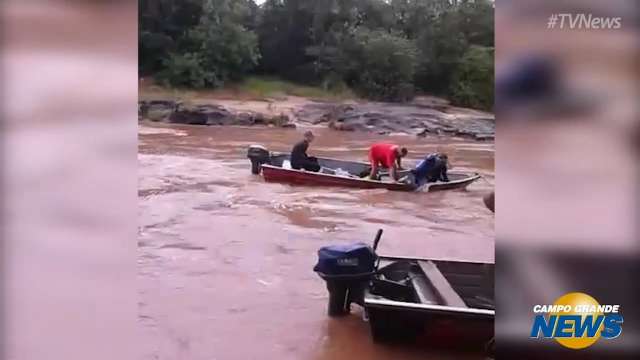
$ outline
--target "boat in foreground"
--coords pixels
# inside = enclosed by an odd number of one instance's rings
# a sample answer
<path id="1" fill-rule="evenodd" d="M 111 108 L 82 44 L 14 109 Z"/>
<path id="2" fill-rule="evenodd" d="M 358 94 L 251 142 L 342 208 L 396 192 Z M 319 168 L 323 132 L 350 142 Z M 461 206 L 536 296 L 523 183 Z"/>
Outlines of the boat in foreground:
<path id="1" fill-rule="evenodd" d="M 369 287 L 365 289 L 363 305 L 368 316 L 373 340 L 395 340 L 414 337 L 420 334 L 436 337 L 458 336 L 462 333 L 482 344 L 492 340 L 495 314 L 494 307 L 493 284 L 494 264 L 413 258 L 386 257 L 382 256 L 380 260 L 380 267 L 373 278 Z"/>
<path id="2" fill-rule="evenodd" d="M 473 262 L 449 261 L 421 258 L 378 256 L 375 252 L 383 230 L 379 230 L 372 248 L 364 243 L 341 246 L 330 246 L 319 249 L 318 263 L 314 269 L 326 282 L 329 293 L 329 316 L 349 315 L 352 302 L 363 306 L 370 326 L 372 336 L 375 341 L 402 340 L 413 339 L 423 334 L 432 339 L 464 338 L 467 343 L 485 345 L 490 343 L 494 335 L 494 264 Z"/>
<path id="3" fill-rule="evenodd" d="M 412 191 L 416 190 L 427 191 L 433 191 L 457 189 L 463 189 L 481 177 L 478 173 L 448 172 L 449 182 L 440 182 L 428 183 L 419 187 L 415 185 L 412 173 L 408 170 L 399 171 L 399 177 L 405 181 L 399 182 L 390 181 L 389 173 L 383 169 L 380 173 L 381 180 L 372 180 L 368 178 L 370 167 L 368 163 L 327 158 L 318 158 L 318 162 L 321 167 L 319 172 L 292 169 L 289 161 L 290 155 L 286 153 L 272 153 L 262 146 L 254 145 L 249 148 L 247 156 L 251 161 L 253 174 L 262 174 L 265 180 L 269 182 L 281 182 L 302 185 L 329 186 L 338 186 L 369 189 L 380 188 L 397 191 Z"/>

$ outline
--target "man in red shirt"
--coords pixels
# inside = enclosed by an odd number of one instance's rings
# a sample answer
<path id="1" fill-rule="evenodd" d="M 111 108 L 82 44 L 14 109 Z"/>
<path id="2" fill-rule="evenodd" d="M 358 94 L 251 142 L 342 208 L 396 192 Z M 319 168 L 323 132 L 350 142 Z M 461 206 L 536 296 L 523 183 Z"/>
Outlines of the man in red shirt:
<path id="1" fill-rule="evenodd" d="M 396 181 L 398 180 L 398 175 L 397 170 L 401 169 L 401 158 L 407 155 L 408 151 L 405 147 L 400 148 L 398 145 L 387 143 L 376 143 L 371 146 L 369 152 L 369 160 L 371 164 L 371 168 L 370 179 L 377 179 L 378 166 L 389 168 L 391 178 Z"/>

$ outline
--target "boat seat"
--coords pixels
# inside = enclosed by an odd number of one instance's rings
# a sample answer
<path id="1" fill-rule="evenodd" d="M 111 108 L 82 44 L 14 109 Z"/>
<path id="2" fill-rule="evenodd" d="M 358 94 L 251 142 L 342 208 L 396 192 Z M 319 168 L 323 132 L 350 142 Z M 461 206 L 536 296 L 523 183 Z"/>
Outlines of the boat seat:
<path id="1" fill-rule="evenodd" d="M 418 301 L 423 304 L 436 305 L 438 304 L 438 297 L 424 275 L 420 274 L 411 273 L 411 284 L 415 292 Z"/>
<path id="2" fill-rule="evenodd" d="M 418 265 L 424 273 L 427 279 L 436 293 L 441 299 L 446 306 L 466 308 L 468 307 L 437 267 L 436 264 L 431 261 L 418 260 Z"/>

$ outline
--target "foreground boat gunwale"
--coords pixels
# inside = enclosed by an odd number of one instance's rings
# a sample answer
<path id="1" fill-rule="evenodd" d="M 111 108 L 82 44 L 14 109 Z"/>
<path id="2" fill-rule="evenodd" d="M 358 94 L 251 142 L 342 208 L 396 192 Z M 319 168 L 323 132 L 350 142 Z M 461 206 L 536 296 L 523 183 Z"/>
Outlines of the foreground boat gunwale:
<path id="1" fill-rule="evenodd" d="M 473 307 L 461 307 L 439 304 L 429 304 L 395 300 L 389 299 L 379 295 L 373 294 L 367 289 L 364 296 L 364 306 L 392 310 L 416 310 L 422 312 L 445 314 L 452 314 L 469 315 L 493 318 L 496 310 Z M 416 257 L 394 256 L 379 255 L 378 258 L 378 267 L 385 267 L 397 262 L 415 262 L 426 261 L 433 262 L 437 264 L 449 263 L 454 264 L 464 264 L 482 266 L 490 266 L 495 267 L 495 263 L 488 262 L 468 261 L 437 259 Z M 450 279 L 446 280 L 450 283 Z"/>
<path id="2" fill-rule="evenodd" d="M 478 315 L 490 317 L 495 317 L 495 310 L 482 309 L 476 308 L 466 308 L 441 305 L 424 304 L 391 300 L 372 294 L 366 289 L 364 302 L 366 307 L 373 307 L 390 309 L 395 310 L 405 309 L 420 310 L 427 312 L 436 312 L 441 314 L 445 313 L 460 314 Z"/>
<path id="3" fill-rule="evenodd" d="M 459 263 L 479 265 L 492 265 L 496 266 L 494 262 L 467 261 L 463 261 L 455 259 L 442 259 L 430 258 L 416 257 L 400 256 L 396 256 L 378 255 L 378 259 L 382 262 L 383 261 L 387 261 L 391 262 L 398 261 L 429 261 L 442 262 Z"/>

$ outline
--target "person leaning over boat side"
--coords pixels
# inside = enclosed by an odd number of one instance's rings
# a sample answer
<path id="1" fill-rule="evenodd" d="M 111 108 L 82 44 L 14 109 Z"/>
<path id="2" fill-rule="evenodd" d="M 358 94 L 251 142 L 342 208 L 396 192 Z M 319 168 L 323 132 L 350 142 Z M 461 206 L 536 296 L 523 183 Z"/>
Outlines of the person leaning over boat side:
<path id="1" fill-rule="evenodd" d="M 408 150 L 402 146 L 402 148 L 397 145 L 388 143 L 376 143 L 371 146 L 369 152 L 369 159 L 371 166 L 370 178 L 376 180 L 378 179 L 378 167 L 381 166 L 389 168 L 391 177 L 394 181 L 398 181 L 398 170 L 402 170 L 401 163 L 402 157 L 407 156 Z"/>
<path id="2" fill-rule="evenodd" d="M 412 171 L 415 178 L 415 182 L 418 187 L 426 183 L 439 181 L 448 182 L 447 169 L 449 168 L 448 155 L 444 153 L 431 153 L 416 166 Z"/>
<path id="3" fill-rule="evenodd" d="M 295 144 L 291 152 L 290 159 L 291 167 L 298 170 L 303 169 L 309 171 L 318 172 L 321 168 L 316 157 L 309 157 L 306 152 L 310 144 L 315 137 L 311 130 L 304 133 L 303 140 Z"/>

